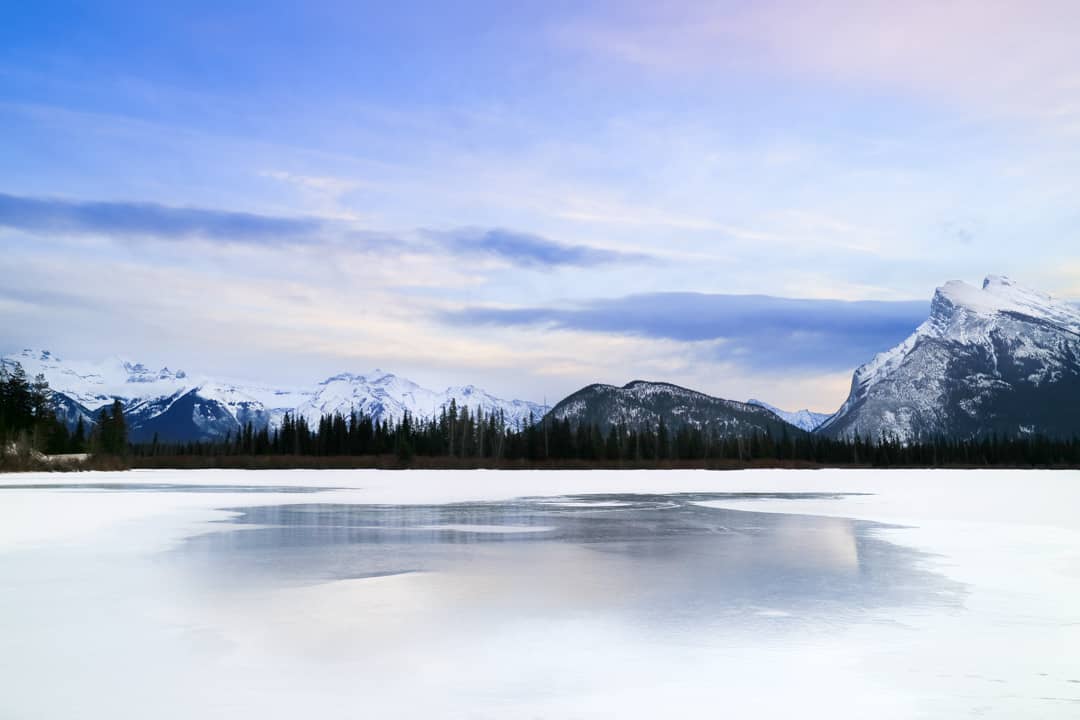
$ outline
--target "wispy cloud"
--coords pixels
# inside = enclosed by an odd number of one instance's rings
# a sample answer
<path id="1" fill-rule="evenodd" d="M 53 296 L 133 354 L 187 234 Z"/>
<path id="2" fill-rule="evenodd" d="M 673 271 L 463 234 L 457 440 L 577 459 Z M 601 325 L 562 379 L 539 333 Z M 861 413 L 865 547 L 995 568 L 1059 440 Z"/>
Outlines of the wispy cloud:
<path id="1" fill-rule="evenodd" d="M 24 231 L 78 234 L 96 234 L 121 237 L 144 236 L 175 240 L 198 237 L 241 242 L 276 242 L 315 235 L 324 225 L 316 218 L 280 217 L 242 212 L 164 206 L 152 203 L 128 202 L 85 202 L 61 199 L 24 197 L 0 194 L 0 225 Z"/>
<path id="2" fill-rule="evenodd" d="M 226 243 L 265 244 L 301 243 L 308 244 L 347 242 L 355 249 L 488 258 L 517 267 L 539 269 L 562 267 L 588 268 L 609 264 L 644 261 L 651 256 L 579 244 L 564 244 L 538 235 L 505 229 L 466 228 L 449 230 L 424 230 L 393 233 L 368 230 L 346 221 L 309 217 L 289 217 L 210 209 L 174 207 L 151 203 L 131 202 L 89 202 L 64 199 L 24 197 L 0 193 L 0 226 L 33 233 L 88 234 L 116 237 L 148 237 L 166 240 L 203 239 Z"/>
<path id="3" fill-rule="evenodd" d="M 450 322 L 471 325 L 523 326 L 658 338 L 691 343 L 714 340 L 715 359 L 764 370 L 838 370 L 856 366 L 905 338 L 927 315 L 928 303 L 920 301 L 880 302 L 795 299 L 755 295 L 727 295 L 692 293 L 654 293 L 591 301 L 567 308 L 538 307 L 516 308 L 471 307 L 445 315 Z"/>
<path id="4" fill-rule="evenodd" d="M 580 244 L 563 244 L 540 236 L 503 229 L 462 229 L 451 231 L 429 231 L 424 234 L 452 253 L 489 257 L 519 266 L 549 268 L 564 266 L 591 267 L 608 264 L 645 261 L 651 258 L 647 255 L 634 252 L 626 252 Z"/>

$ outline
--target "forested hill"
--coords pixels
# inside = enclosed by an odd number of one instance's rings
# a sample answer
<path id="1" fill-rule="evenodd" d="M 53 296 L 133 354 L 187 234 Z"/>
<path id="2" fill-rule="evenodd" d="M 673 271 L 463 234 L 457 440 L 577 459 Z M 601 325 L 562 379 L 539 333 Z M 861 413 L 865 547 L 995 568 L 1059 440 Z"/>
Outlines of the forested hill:
<path id="1" fill-rule="evenodd" d="M 762 406 L 714 397 L 669 383 L 636 380 L 621 387 L 603 384 L 589 385 L 565 398 L 552 408 L 548 417 L 557 422 L 568 421 L 573 427 L 596 425 L 605 433 L 615 426 L 637 431 L 662 425 L 673 431 L 686 426 L 700 430 L 704 435 L 719 437 L 749 436 L 754 434 L 801 435 L 804 431 L 785 421 L 771 410 Z"/>

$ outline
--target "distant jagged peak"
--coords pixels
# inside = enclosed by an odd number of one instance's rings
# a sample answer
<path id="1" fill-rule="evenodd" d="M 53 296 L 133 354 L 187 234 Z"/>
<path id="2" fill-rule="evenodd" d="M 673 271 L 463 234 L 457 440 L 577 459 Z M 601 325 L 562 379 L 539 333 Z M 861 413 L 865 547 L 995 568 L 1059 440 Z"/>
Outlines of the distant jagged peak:
<path id="1" fill-rule="evenodd" d="M 187 377 L 187 375 L 185 371 L 179 369 L 175 371 L 171 371 L 166 365 L 158 373 L 158 379 L 183 379 Z"/>
<path id="2" fill-rule="evenodd" d="M 128 383 L 147 383 L 170 382 L 187 378 L 186 372 L 179 370 L 174 372 L 165 366 L 156 371 L 152 370 L 142 362 L 129 360 L 120 356 L 115 356 L 110 363 L 121 370 L 122 374 L 127 376 L 123 379 Z"/>
<path id="3" fill-rule="evenodd" d="M 787 422 L 806 431 L 811 432 L 819 427 L 830 418 L 832 414 L 815 412 L 805 408 L 795 411 L 786 411 L 759 399 L 750 398 L 747 404 L 765 408 Z"/>
<path id="4" fill-rule="evenodd" d="M 41 363 L 49 363 L 47 362 L 57 363 L 62 362 L 61 358 L 54 355 L 50 350 L 34 348 L 24 348 L 18 353 L 12 356 L 8 356 L 8 359 L 15 360 L 30 360 Z"/>
<path id="5" fill-rule="evenodd" d="M 342 373 L 338 373 L 323 380 L 318 384 L 323 385 L 327 385 L 338 382 L 349 383 L 355 383 L 366 382 L 367 380 L 366 376 L 349 372 L 344 372 Z"/>
<path id="6" fill-rule="evenodd" d="M 318 383 L 323 386 L 335 383 L 342 383 L 375 386 L 396 383 L 416 384 L 409 380 L 379 368 L 364 373 L 343 372 L 333 375 Z"/>
<path id="7" fill-rule="evenodd" d="M 5 355 L 1 359 L 4 364 L 11 365 L 18 363 L 26 370 L 33 368 L 55 367 L 59 366 L 62 362 L 60 358 L 47 349 L 33 348 L 24 348 L 18 352 Z"/>
<path id="8" fill-rule="evenodd" d="M 528 401 L 516 399 L 507 399 L 494 395 L 490 392 L 473 384 L 447 387 L 442 394 L 444 404 L 449 404 L 450 400 L 456 401 L 458 405 L 467 404 L 470 408 L 475 403 L 481 405 L 494 405 L 540 407 L 539 404 Z"/>

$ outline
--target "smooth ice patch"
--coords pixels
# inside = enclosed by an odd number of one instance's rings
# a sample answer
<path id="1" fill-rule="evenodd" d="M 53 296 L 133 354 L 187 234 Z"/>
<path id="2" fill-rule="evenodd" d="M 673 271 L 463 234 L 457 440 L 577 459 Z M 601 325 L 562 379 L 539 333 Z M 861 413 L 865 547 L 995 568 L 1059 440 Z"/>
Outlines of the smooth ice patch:
<path id="1" fill-rule="evenodd" d="M 497 525 L 444 524 L 440 525 L 428 525 L 416 526 L 417 530 L 471 533 L 505 534 L 522 533 L 541 533 L 553 531 L 554 527 L 519 525 Z"/>

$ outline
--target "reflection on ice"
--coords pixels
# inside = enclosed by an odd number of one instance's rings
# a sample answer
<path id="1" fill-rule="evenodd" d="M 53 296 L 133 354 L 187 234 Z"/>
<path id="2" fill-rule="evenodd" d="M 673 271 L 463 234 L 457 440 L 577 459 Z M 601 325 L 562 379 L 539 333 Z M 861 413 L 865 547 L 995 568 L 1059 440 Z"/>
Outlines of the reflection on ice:
<path id="1" fill-rule="evenodd" d="M 525 608 L 540 608 L 549 613 L 602 612 L 668 628 L 695 623 L 721 623 L 746 614 L 761 618 L 856 617 L 872 608 L 918 605 L 949 607 L 958 604 L 961 587 L 921 568 L 918 554 L 874 537 L 871 524 L 844 519 L 755 513 L 717 509 L 699 504 L 717 496 L 685 495 L 635 495 L 577 498 L 407 506 L 304 504 L 235 508 L 228 529 L 188 539 L 178 556 L 193 571 L 220 583 L 296 585 L 335 579 L 380 577 L 408 572 L 439 573 L 440 591 L 446 597 L 468 596 L 468 607 L 521 615 Z"/>

